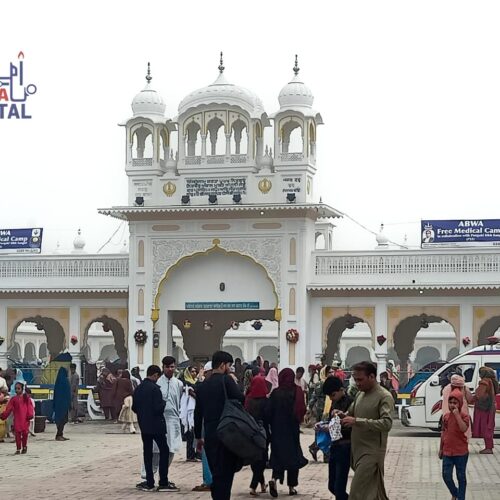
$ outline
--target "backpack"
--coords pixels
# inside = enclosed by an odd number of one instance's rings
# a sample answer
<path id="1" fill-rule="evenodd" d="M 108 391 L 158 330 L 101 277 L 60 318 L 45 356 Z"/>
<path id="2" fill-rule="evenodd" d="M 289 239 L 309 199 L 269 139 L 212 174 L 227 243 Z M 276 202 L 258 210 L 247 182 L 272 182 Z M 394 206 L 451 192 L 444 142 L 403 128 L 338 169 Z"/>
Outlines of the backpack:
<path id="1" fill-rule="evenodd" d="M 267 448 L 266 432 L 262 425 L 255 420 L 244 408 L 240 401 L 228 399 L 226 387 L 225 377 L 223 377 L 223 384 L 225 399 L 224 405 L 217 429 L 217 436 L 224 446 L 243 461 L 243 465 L 249 465 L 258 461 L 262 460 L 263 455 Z"/>

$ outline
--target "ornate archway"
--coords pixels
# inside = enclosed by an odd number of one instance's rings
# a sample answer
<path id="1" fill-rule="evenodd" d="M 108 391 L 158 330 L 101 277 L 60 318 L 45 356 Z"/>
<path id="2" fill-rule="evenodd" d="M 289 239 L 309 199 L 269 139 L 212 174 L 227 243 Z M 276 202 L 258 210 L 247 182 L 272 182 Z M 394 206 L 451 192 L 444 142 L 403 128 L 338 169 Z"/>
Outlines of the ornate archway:
<path id="1" fill-rule="evenodd" d="M 242 253 L 221 248 L 218 240 L 214 240 L 214 246 L 208 250 L 183 257 L 168 269 L 160 282 L 156 296 L 152 320 L 158 323 L 156 328 L 160 333 L 160 343 L 169 350 L 172 324 L 179 328 L 183 337 L 183 344 L 186 354 L 193 360 L 205 358 L 215 351 L 221 348 L 222 340 L 232 321 L 241 323 L 252 320 L 279 320 L 281 311 L 278 307 L 278 296 L 274 282 L 264 266 L 251 257 Z"/>

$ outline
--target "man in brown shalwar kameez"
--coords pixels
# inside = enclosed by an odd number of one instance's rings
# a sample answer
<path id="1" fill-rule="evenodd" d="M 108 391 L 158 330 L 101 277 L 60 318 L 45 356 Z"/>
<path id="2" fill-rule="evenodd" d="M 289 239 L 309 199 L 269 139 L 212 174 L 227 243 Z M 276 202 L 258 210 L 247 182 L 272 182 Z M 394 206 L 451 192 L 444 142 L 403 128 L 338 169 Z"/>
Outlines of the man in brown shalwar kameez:
<path id="1" fill-rule="evenodd" d="M 342 420 L 342 425 L 352 428 L 351 468 L 355 471 L 349 494 L 349 500 L 388 500 L 384 484 L 384 464 L 388 434 L 392 426 L 392 414 L 394 407 L 394 402 L 391 394 L 377 383 L 377 368 L 372 362 L 361 362 L 352 367 L 353 377 L 359 391 L 347 414 Z"/>

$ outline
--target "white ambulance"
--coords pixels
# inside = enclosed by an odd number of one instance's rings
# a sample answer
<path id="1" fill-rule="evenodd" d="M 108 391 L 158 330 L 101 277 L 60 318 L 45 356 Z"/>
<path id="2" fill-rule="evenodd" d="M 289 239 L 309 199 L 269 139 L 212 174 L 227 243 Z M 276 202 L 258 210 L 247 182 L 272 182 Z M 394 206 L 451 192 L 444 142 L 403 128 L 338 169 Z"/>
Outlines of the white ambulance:
<path id="1" fill-rule="evenodd" d="M 479 368 L 483 366 L 489 367 L 496 371 L 498 380 L 500 377 L 500 344 L 477 347 L 461 354 L 445 365 L 440 368 L 429 378 L 415 387 L 410 396 L 409 405 L 402 408 L 401 421 L 406 427 L 426 427 L 436 431 L 440 430 L 442 413 L 441 409 L 442 403 L 441 391 L 453 373 L 458 373 L 464 377 L 466 385 L 473 394 L 479 383 Z M 500 431 L 500 393 L 496 398 L 496 429 Z M 469 412 L 473 415 L 472 404 Z"/>

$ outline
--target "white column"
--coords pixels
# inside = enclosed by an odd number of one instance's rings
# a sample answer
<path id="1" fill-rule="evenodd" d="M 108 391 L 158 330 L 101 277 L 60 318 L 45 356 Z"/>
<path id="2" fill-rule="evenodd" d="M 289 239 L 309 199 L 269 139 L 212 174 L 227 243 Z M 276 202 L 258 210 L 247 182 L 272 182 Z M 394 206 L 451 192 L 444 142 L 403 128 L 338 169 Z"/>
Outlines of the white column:
<path id="1" fill-rule="evenodd" d="M 7 335 L 8 335 L 7 330 L 7 309 L 5 305 L 0 305 L 0 336 L 5 339 L 0 347 L 0 366 L 3 370 L 7 368 Z"/>
<path id="2" fill-rule="evenodd" d="M 375 346 L 375 356 L 377 360 L 377 371 L 379 375 L 382 372 L 386 371 L 387 365 L 388 340 L 386 340 L 381 346 L 377 341 L 377 337 L 381 335 L 388 339 L 387 322 L 387 306 L 386 303 L 376 304 L 375 309 L 375 331 L 371 333 Z"/>
<path id="3" fill-rule="evenodd" d="M 231 145 L 231 141 L 230 143 L 231 138 L 231 134 L 225 134 L 226 140 L 226 147 L 225 154 L 228 158 L 231 154 L 230 147 Z"/>
<path id="4" fill-rule="evenodd" d="M 459 346 L 458 346 L 460 353 L 475 346 L 474 343 L 475 339 L 474 338 L 475 336 L 473 330 L 473 309 L 471 303 L 460 304 L 460 332 L 455 332 L 459 339 Z M 463 338 L 469 337 L 471 341 L 470 345 L 466 347 L 463 344 Z"/>

